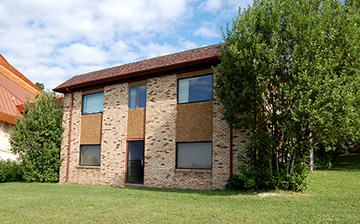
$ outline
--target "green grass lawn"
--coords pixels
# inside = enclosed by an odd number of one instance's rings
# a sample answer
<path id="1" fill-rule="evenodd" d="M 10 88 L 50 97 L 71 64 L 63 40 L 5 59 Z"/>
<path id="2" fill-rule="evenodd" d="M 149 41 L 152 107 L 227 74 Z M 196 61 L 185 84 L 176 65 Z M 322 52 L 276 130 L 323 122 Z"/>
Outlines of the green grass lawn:
<path id="1" fill-rule="evenodd" d="M 142 189 L 65 184 L 11 183 L 0 184 L 0 223 L 349 223 L 360 223 L 360 154 L 338 156 L 333 170 L 317 171 L 312 174 L 310 187 L 305 193 L 297 193 L 281 191 L 268 195 L 244 192 L 224 191 L 202 191 L 142 188 Z"/>

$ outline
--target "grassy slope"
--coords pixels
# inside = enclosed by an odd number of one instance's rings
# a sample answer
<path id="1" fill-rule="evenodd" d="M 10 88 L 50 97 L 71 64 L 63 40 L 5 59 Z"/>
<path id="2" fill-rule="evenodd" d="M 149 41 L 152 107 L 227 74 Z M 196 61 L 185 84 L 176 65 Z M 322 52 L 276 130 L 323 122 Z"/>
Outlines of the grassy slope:
<path id="1" fill-rule="evenodd" d="M 72 223 L 76 222 L 89 223 L 93 222 L 108 223 L 173 223 L 177 222 L 186 223 L 202 222 L 207 223 L 316 223 L 360 223 L 360 153 L 349 156 L 343 156 L 339 157 L 334 169 L 325 171 L 316 171 L 311 177 L 311 186 L 305 193 L 279 192 L 277 196 L 261 197 L 252 193 L 225 191 L 198 191 L 163 189 L 129 189 L 112 187 L 64 184 L 11 183 L 0 184 L 0 223 Z"/>

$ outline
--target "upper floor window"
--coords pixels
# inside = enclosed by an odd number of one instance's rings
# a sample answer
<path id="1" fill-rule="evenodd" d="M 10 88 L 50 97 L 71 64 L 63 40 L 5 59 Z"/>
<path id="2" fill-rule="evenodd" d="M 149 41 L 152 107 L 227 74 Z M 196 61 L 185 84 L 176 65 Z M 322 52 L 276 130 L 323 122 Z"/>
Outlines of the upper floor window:
<path id="1" fill-rule="evenodd" d="M 104 94 L 103 92 L 99 92 L 99 93 L 88 94 L 83 96 L 83 106 L 82 110 L 83 114 L 89 114 L 98 113 L 102 113 L 103 111 L 103 102 Z"/>
<path id="2" fill-rule="evenodd" d="M 193 102 L 208 101 L 212 99 L 213 87 L 213 76 L 213 74 L 206 75 L 194 77 L 179 79 L 178 82 L 178 103 L 188 103 Z"/>
<path id="3" fill-rule="evenodd" d="M 146 107 L 146 85 L 140 85 L 136 86 L 130 87 L 129 94 L 129 109 L 144 108 Z"/>

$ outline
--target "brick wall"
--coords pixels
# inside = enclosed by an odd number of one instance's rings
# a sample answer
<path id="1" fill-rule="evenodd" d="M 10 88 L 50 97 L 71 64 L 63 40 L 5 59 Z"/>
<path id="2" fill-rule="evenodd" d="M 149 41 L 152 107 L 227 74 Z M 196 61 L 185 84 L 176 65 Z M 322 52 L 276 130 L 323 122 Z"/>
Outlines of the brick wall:
<path id="1" fill-rule="evenodd" d="M 233 152 L 232 150 L 233 158 L 233 167 L 232 165 L 234 175 L 239 175 L 240 173 L 239 168 L 238 170 L 239 165 L 244 165 L 244 161 L 237 158 L 238 155 L 245 156 L 245 150 L 250 141 L 249 136 L 250 135 L 249 131 L 241 130 L 233 130 Z"/>
<path id="2" fill-rule="evenodd" d="M 145 129 L 145 157 L 144 180 L 144 185 L 151 187 L 172 187 L 173 183 L 175 164 L 175 156 L 176 144 L 175 139 L 176 135 L 175 122 L 176 110 L 177 82 L 176 75 L 166 76 L 148 79 L 147 90 L 147 97 Z"/>
<path id="3" fill-rule="evenodd" d="M 158 77 L 147 79 L 147 103 L 145 111 L 144 180 L 144 186 L 162 188 L 209 189 L 223 189 L 230 173 L 230 126 L 221 118 L 221 105 L 213 103 L 212 143 L 213 147 L 212 158 L 212 170 L 176 169 L 176 133 L 177 99 L 177 74 Z M 79 166 L 80 131 L 81 125 L 81 105 L 82 95 L 81 91 L 74 93 L 74 105 L 69 174 L 69 183 L 124 186 L 125 182 L 126 170 L 128 102 L 128 83 L 108 86 L 104 88 L 104 107 L 102 117 L 101 150 L 101 167 L 87 167 Z M 65 94 L 63 123 L 64 129 L 61 156 L 64 160 L 60 170 L 60 182 L 66 182 L 66 175 L 71 99 L 71 94 Z M 233 132 L 233 172 L 237 173 L 238 160 L 235 158 L 237 153 L 244 153 L 244 149 L 248 143 L 246 132 Z"/>
<path id="4" fill-rule="evenodd" d="M 78 92 L 74 92 L 73 110 L 72 119 L 71 142 L 70 148 L 69 177 L 68 183 L 88 183 L 84 181 L 88 175 L 92 176 L 90 184 L 98 184 L 98 179 L 94 179 L 97 175 L 96 171 L 92 170 L 88 170 L 80 171 L 76 168 L 79 164 L 80 135 L 81 117 L 81 110 L 82 92 L 80 91 Z M 66 178 L 68 159 L 69 140 L 70 130 L 71 97 L 72 98 L 70 93 L 66 93 L 64 97 L 64 104 L 63 125 L 64 129 L 63 136 L 61 151 L 61 157 L 63 160 L 62 165 L 60 169 L 60 182 L 65 182 Z"/>

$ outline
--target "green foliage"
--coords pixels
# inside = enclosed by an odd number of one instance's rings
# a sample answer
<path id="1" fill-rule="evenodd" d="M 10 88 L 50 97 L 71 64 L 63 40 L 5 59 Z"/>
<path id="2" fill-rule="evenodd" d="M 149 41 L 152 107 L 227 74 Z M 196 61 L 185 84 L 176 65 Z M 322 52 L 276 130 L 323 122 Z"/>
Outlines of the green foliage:
<path id="1" fill-rule="evenodd" d="M 327 169 L 332 167 L 335 156 L 341 153 L 343 153 L 347 151 L 342 152 L 338 150 L 334 151 L 335 150 L 327 150 L 323 147 L 320 146 L 315 152 L 314 155 L 314 168 L 317 169 Z"/>
<path id="2" fill-rule="evenodd" d="M 7 160 L 0 160 L 0 183 L 5 182 L 15 182 L 24 180 L 22 178 L 23 174 L 19 163 L 15 161 Z"/>
<path id="3" fill-rule="evenodd" d="M 230 27 L 223 30 L 224 44 L 220 53 L 221 62 L 217 68 L 215 97 L 224 107 L 223 117 L 237 129 L 247 129 L 251 131 L 251 142 L 247 148 L 247 154 L 250 166 L 243 173 L 251 183 L 255 181 L 255 188 L 276 189 L 276 188 L 298 190 L 305 189 L 308 181 L 306 162 L 309 156 L 310 149 L 317 151 L 321 145 L 328 151 L 337 148 L 345 148 L 359 141 L 360 117 L 360 56 L 360 12 L 356 1 L 349 1 L 345 4 L 332 0 L 255 0 L 252 6 L 240 12 Z"/>
<path id="4" fill-rule="evenodd" d="M 225 188 L 228 190 L 239 190 L 248 189 L 244 187 L 245 180 L 244 179 L 245 176 L 243 175 L 233 175 L 229 177 L 226 183 Z"/>
<path id="5" fill-rule="evenodd" d="M 16 121 L 16 125 L 11 131 L 10 138 L 10 142 L 13 152 L 18 154 L 22 169 L 24 174 L 23 177 L 26 181 L 33 182 L 58 182 L 58 172 L 61 164 L 60 157 L 60 149 L 63 129 L 62 128 L 62 119 L 63 109 L 56 101 L 56 99 L 50 91 L 46 93 L 39 93 L 33 101 L 28 101 L 25 105 L 25 110 L 24 117 L 18 117 Z"/>
<path id="6" fill-rule="evenodd" d="M 36 82 L 35 85 L 41 89 L 43 91 L 45 91 L 45 85 L 42 83 Z"/>

